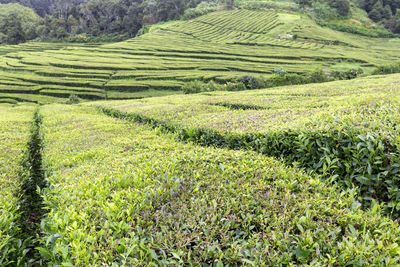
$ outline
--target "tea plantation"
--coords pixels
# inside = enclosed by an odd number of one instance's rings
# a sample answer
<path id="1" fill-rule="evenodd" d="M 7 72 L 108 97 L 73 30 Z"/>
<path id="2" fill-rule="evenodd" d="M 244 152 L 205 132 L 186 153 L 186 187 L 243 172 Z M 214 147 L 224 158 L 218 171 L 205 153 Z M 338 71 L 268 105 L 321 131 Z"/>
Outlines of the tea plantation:
<path id="1" fill-rule="evenodd" d="M 303 75 L 319 69 L 328 74 L 337 71 L 359 70 L 368 74 L 378 66 L 398 61 L 400 53 L 400 41 L 396 39 L 371 38 L 332 30 L 319 26 L 308 16 L 287 11 L 238 9 L 211 13 L 191 20 L 171 22 L 152 26 L 145 35 L 122 42 L 110 44 L 69 45 L 57 43 L 28 43 L 15 46 L 0 46 L 0 98 L 4 102 L 23 102 L 48 103 L 61 102 L 72 94 L 87 100 L 139 98 L 157 95 L 167 95 L 181 92 L 182 86 L 189 81 L 212 81 L 222 85 L 247 75 L 266 79 L 276 72 L 282 72 Z"/>
<path id="2" fill-rule="evenodd" d="M 34 42 L 0 47 L 0 266 L 396 266 L 400 264 L 400 74 L 372 75 L 381 72 L 398 72 L 388 64 L 396 64 L 400 57 L 400 40 L 395 38 L 373 38 L 336 31 L 317 25 L 309 16 L 290 11 L 244 8 L 214 12 L 189 20 L 172 21 L 144 28 L 141 36 L 121 42 L 105 44 L 77 44 Z M 271 80 L 287 81 L 291 77 L 312 77 L 317 74 L 330 79 L 310 79 L 303 85 L 276 86 Z M 260 1 L 291 11 L 294 1 Z M 356 74 L 349 80 L 330 81 L 334 73 Z M 252 88 L 252 83 L 258 79 L 267 81 L 261 89 Z M 243 86 L 234 92 L 228 90 L 239 78 Z M 186 88 L 202 85 L 203 92 L 195 94 Z M 242 0 L 244 6 L 252 1 Z"/>
<path id="3" fill-rule="evenodd" d="M 338 265 L 396 265 L 400 260 L 397 187 L 399 183 L 398 74 L 320 84 L 293 86 L 242 92 L 218 92 L 184 96 L 167 96 L 135 100 L 92 102 L 77 105 L 51 104 L 43 105 L 34 113 L 35 106 L 2 104 L 2 167 L 1 246 L 3 254 L 0 259 L 3 265 L 27 264 L 42 265 L 208 265 L 277 265 L 281 264 Z M 28 188 L 27 183 L 40 170 L 32 171 L 34 164 L 33 151 L 39 152 L 45 174 L 40 191 L 18 189 Z M 38 194 L 41 209 L 25 210 L 21 200 L 31 198 Z M 41 221 L 27 239 L 26 224 Z M 29 131 L 29 121 L 33 116 L 32 125 Z"/>
<path id="4" fill-rule="evenodd" d="M 95 104 L 105 107 L 101 111 L 116 117 L 124 117 L 135 121 L 147 123 L 177 134 L 179 139 L 193 141 L 202 145 L 254 150 L 267 155 L 281 158 L 290 164 L 295 163 L 306 169 L 338 182 L 346 187 L 359 186 L 362 195 L 359 201 L 368 206 L 377 201 L 384 202 L 389 213 L 397 217 L 400 209 L 400 196 L 398 192 L 400 173 L 399 142 L 400 102 L 398 82 L 400 75 L 396 74 L 389 76 L 373 76 L 347 81 L 341 81 L 321 84 L 283 87 L 234 93 L 223 92 L 205 93 L 194 96 L 179 96 L 132 101 L 100 102 Z"/>

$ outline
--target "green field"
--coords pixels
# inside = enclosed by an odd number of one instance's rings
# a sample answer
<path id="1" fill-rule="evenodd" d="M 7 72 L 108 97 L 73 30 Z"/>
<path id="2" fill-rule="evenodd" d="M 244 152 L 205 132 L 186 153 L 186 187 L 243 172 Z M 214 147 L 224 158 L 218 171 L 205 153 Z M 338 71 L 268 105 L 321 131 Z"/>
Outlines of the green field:
<path id="1" fill-rule="evenodd" d="M 48 105 L 41 108 L 45 137 L 44 162 L 49 170 L 48 182 L 51 186 L 43 191 L 45 205 L 49 208 L 49 212 L 43 219 L 41 230 L 43 243 L 42 256 L 50 263 L 60 265 L 97 265 L 101 264 L 146 265 L 152 264 L 169 265 L 210 263 L 257 265 L 309 263 L 318 264 L 393 264 L 399 261 L 398 236 L 398 225 L 380 215 L 377 206 L 372 210 L 364 212 L 358 207 L 353 190 L 340 193 L 339 188 L 328 185 L 320 180 L 283 166 L 281 162 L 252 152 L 200 147 L 193 144 L 185 144 L 175 141 L 173 136 L 164 136 L 148 127 L 107 117 L 90 107 L 82 106 Z"/>
<path id="2" fill-rule="evenodd" d="M 22 258 L 23 254 L 21 240 L 19 237 L 19 228 L 17 222 L 19 215 L 17 208 L 17 203 L 18 199 L 16 195 L 21 182 L 20 180 L 21 164 L 22 158 L 29 135 L 29 124 L 35 107 L 26 105 L 14 107 L 0 103 L 0 195 L 0 265 L 4 266 L 11 263 L 11 258 L 17 255 Z"/>
<path id="3" fill-rule="evenodd" d="M 21 256 L 22 250 L 31 254 L 36 265 L 186 265 L 217 264 L 258 266 L 263 265 L 394 265 L 400 262 L 399 224 L 388 217 L 396 218 L 399 206 L 393 191 L 398 184 L 399 135 L 398 130 L 398 85 L 399 74 L 328 83 L 238 92 L 217 92 L 185 96 L 167 96 L 133 100 L 94 102 L 76 105 L 48 104 L 39 107 L 43 122 L 39 126 L 43 135 L 42 154 L 48 186 L 39 191 L 46 214 L 42 215 L 37 233 L 31 233 L 37 253 L 28 245 L 4 260 L 27 262 L 29 258 Z M 1 104 L 5 124 L 3 131 L 5 136 L 15 136 L 15 126 L 22 134 L 19 140 L 12 139 L 10 145 L 21 152 L 28 137 L 28 122 L 35 106 Z M 6 248 L 13 248 L 20 235 L 13 219 L 18 213 L 14 192 L 20 183 L 13 183 L 4 196 L 13 201 L 2 209 L 7 211 L 5 219 Z M 10 169 L 17 174 L 19 168 L 17 151 Z M 351 157 L 345 157 L 337 143 L 344 144 Z M 318 138 L 325 149 L 316 148 L 314 137 Z M 342 168 L 341 164 L 352 163 L 354 170 Z M 15 121 L 24 120 L 25 132 Z M 319 167 L 315 157 L 324 159 Z"/>
<path id="4" fill-rule="evenodd" d="M 371 131 L 396 134 L 398 130 L 395 126 L 399 121 L 398 107 L 400 100 L 399 74 L 392 75 L 372 76 L 348 81 L 338 81 L 320 84 L 279 87 L 274 88 L 239 92 L 210 92 L 193 95 L 185 95 L 135 100 L 103 101 L 92 103 L 98 105 L 116 108 L 122 111 L 131 112 L 160 120 L 167 121 L 187 127 L 212 128 L 220 132 L 249 133 L 275 131 L 290 129 L 294 130 L 325 131 L 335 129 L 342 129 L 349 125 L 365 132 Z M 374 126 L 374 119 L 379 119 L 382 123 Z"/>
<path id="5" fill-rule="evenodd" d="M 0 266 L 390 266 L 400 266 L 400 74 L 372 75 L 377 67 L 400 61 L 400 39 L 370 38 L 320 27 L 307 15 L 296 12 L 299 8 L 293 1 L 266 0 L 262 1 L 243 0 L 238 2 L 242 8 L 212 12 L 190 20 L 171 21 L 145 27 L 146 33 L 123 42 L 103 44 L 76 44 L 33 42 L 0 46 Z M 297 77 L 309 77 L 324 74 L 330 82 L 283 86 L 267 83 L 261 89 L 230 91 L 229 87 L 245 77 L 267 81 Z M 332 81 L 335 72 L 345 72 L 363 70 L 363 77 Z M 186 87 L 206 83 L 219 89 L 195 94 Z M 364 26 L 373 23 L 366 18 L 359 18 Z"/>
<path id="6" fill-rule="evenodd" d="M 52 43 L 29 43 L 16 46 L 4 46 L 0 48 L 0 99 L 5 102 L 23 101 L 41 103 L 61 102 L 72 93 L 86 100 L 107 99 L 140 98 L 150 95 L 155 91 L 161 94 L 177 94 L 186 82 L 195 80 L 216 82 L 222 84 L 235 80 L 245 75 L 268 78 L 278 69 L 283 69 L 289 73 L 305 74 L 321 68 L 326 73 L 340 70 L 361 69 L 368 74 L 377 66 L 399 60 L 399 39 L 370 38 L 336 31 L 321 27 L 307 16 L 286 11 L 237 9 L 237 10 L 213 12 L 189 21 L 178 21 L 152 26 L 150 32 L 139 37 L 122 42 L 110 44 L 71 45 Z"/>
<path id="7" fill-rule="evenodd" d="M 335 180 L 346 187 L 359 186 L 362 197 L 360 201 L 369 206 L 373 200 L 386 202 L 388 211 L 396 217 L 400 208 L 400 198 L 397 192 L 400 180 L 399 133 L 400 113 L 399 106 L 400 100 L 398 83 L 400 74 L 385 76 L 374 76 L 356 79 L 351 82 L 343 81 L 311 85 L 280 87 L 270 89 L 247 91 L 239 93 L 221 92 L 147 99 L 131 101 L 98 102 L 94 105 L 112 108 L 120 113 L 105 109 L 105 113 L 119 117 L 126 117 L 136 121 L 149 123 L 155 127 L 161 127 L 167 131 L 175 133 L 183 140 L 189 140 L 204 145 L 213 145 L 237 149 L 254 150 L 270 156 L 279 157 L 291 164 L 295 163 L 311 171 Z"/>

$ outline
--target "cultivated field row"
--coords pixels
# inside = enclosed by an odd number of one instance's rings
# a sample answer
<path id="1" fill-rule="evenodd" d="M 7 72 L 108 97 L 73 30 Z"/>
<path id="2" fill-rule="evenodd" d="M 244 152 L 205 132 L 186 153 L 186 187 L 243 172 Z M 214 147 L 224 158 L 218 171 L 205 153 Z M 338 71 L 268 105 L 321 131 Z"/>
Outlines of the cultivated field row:
<path id="1" fill-rule="evenodd" d="M 111 116 L 147 123 L 178 135 L 180 139 L 206 145 L 239 149 L 254 150 L 267 155 L 281 158 L 290 164 L 294 163 L 306 169 L 322 175 L 347 187 L 358 186 L 362 196 L 360 201 L 367 206 L 373 205 L 373 200 L 385 203 L 387 212 L 397 217 L 400 206 L 400 198 L 397 194 L 400 180 L 400 157 L 399 128 L 400 120 L 398 75 L 390 75 L 355 79 L 351 83 L 342 81 L 322 84 L 284 87 L 235 93 L 224 92 L 200 94 L 193 96 L 179 96 L 126 101 L 98 102 L 93 104 L 101 107 L 102 111 Z"/>
<path id="2" fill-rule="evenodd" d="M 205 82 L 212 81 L 222 84 L 233 81 L 246 75 L 268 78 L 280 68 L 288 73 L 305 74 L 321 68 L 326 72 L 361 68 L 367 72 L 377 66 L 398 60 L 398 48 L 395 41 L 383 39 L 372 39 L 334 31 L 319 27 L 309 18 L 298 15 L 267 10 L 262 11 L 234 10 L 213 13 L 188 21 L 180 21 L 153 27 L 150 32 L 139 37 L 122 42 L 104 45 L 94 44 L 65 46 L 64 44 L 30 43 L 17 46 L 5 46 L 0 49 L 0 98 L 2 102 L 10 102 L 25 101 L 41 103 L 59 102 L 72 94 L 84 99 L 106 99 L 141 98 L 154 91 L 172 94 L 179 92 L 184 84 L 190 81 L 200 80 Z M 246 25 L 241 23 L 245 17 Z M 312 34 L 318 32 L 318 38 Z"/>
<path id="3" fill-rule="evenodd" d="M 296 264 L 396 264 L 399 260 L 399 229 L 398 224 L 382 216 L 378 205 L 368 211 L 361 211 L 354 190 L 344 191 L 294 169 L 283 166 L 281 162 L 253 152 L 203 147 L 190 143 L 185 144 L 146 126 L 105 116 L 92 107 L 75 105 L 46 105 L 39 108 L 43 119 L 41 126 L 44 147 L 42 151 L 43 163 L 46 167 L 48 187 L 40 191 L 45 206 L 48 211 L 42 218 L 38 245 L 40 253 L 35 256 L 36 264 L 77 265 L 151 265 L 210 264 L 215 263 L 255 265 Z M 4 246 L 12 248 L 15 244 L 6 241 Z M 11 106 L 4 106 L 4 110 L 15 111 Z M 28 129 L 21 128 L 27 138 Z"/>

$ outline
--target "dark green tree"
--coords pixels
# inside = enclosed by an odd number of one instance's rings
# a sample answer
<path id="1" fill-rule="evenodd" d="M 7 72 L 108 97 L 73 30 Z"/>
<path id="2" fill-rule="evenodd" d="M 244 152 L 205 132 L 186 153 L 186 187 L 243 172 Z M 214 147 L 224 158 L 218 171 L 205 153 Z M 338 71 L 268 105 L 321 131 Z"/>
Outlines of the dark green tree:
<path id="1" fill-rule="evenodd" d="M 329 5 L 333 8 L 335 8 L 340 16 L 345 17 L 349 15 L 350 13 L 350 4 L 348 0 L 331 0 L 333 1 L 329 1 Z"/>
<path id="2" fill-rule="evenodd" d="M 225 4 L 227 9 L 233 9 L 234 5 L 234 0 L 225 0 Z"/>
<path id="3" fill-rule="evenodd" d="M 393 15 L 392 12 L 390 5 L 385 5 L 384 9 L 383 10 L 383 14 L 382 14 L 384 19 L 390 19 L 392 16 Z"/>
<path id="4" fill-rule="evenodd" d="M 371 11 L 370 13 L 369 11 L 369 16 L 373 21 L 377 22 L 383 19 L 384 17 L 384 9 L 383 4 L 381 0 L 379 0 L 379 1 L 375 3 Z"/>
<path id="5" fill-rule="evenodd" d="M 311 0 L 295 0 L 295 2 L 302 8 L 303 14 L 305 10 L 306 5 L 307 6 L 310 6 L 311 5 L 313 1 Z"/>
<path id="6" fill-rule="evenodd" d="M 2 32 L 5 36 L 5 42 L 9 44 L 18 44 L 26 41 L 26 36 L 21 23 L 20 19 L 19 19 L 17 14 L 9 14 L 3 21 L 2 25 L 0 25 L 0 28 Z"/>

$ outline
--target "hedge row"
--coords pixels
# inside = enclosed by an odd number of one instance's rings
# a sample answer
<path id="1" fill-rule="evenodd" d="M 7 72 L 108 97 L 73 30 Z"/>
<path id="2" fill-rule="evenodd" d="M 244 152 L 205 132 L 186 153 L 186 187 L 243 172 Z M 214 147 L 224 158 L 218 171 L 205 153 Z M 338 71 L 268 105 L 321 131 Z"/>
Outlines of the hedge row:
<path id="1" fill-rule="evenodd" d="M 98 110 L 107 115 L 118 118 L 148 124 L 154 128 L 159 128 L 163 131 L 175 133 L 180 141 L 190 141 L 203 146 L 209 146 L 226 147 L 230 149 L 243 149 L 254 150 L 263 154 L 280 158 L 290 164 L 296 163 L 301 167 L 347 187 L 358 186 L 361 194 L 361 200 L 365 206 L 370 206 L 374 200 L 385 203 L 387 212 L 394 217 L 399 217 L 397 213 L 400 209 L 400 166 L 399 145 L 390 140 L 386 140 L 373 133 L 361 133 L 349 127 L 341 131 L 312 132 L 297 130 L 284 130 L 275 132 L 240 134 L 231 133 L 223 134 L 213 129 L 185 127 L 136 114 L 128 113 L 105 107 L 98 107 Z"/>

